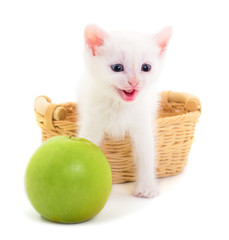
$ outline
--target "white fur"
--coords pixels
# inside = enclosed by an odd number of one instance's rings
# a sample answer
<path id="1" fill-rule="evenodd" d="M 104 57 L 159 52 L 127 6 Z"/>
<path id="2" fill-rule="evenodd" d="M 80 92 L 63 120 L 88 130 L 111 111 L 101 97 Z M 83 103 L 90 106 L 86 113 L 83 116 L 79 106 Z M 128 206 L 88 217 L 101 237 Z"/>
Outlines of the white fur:
<path id="1" fill-rule="evenodd" d="M 87 45 L 85 51 L 85 61 L 87 70 L 79 88 L 79 107 L 81 119 L 79 137 L 85 138 L 93 142 L 99 146 L 105 133 L 109 134 L 114 138 L 123 138 L 127 133 L 131 137 L 133 149 L 137 170 L 137 177 L 135 195 L 141 197 L 152 197 L 158 195 L 158 187 L 155 176 L 155 141 L 154 136 L 156 124 L 156 117 L 158 102 L 158 95 L 156 89 L 156 81 L 162 65 L 163 58 L 160 54 L 160 50 L 153 36 L 144 34 L 128 32 L 115 32 L 107 34 L 102 46 L 96 47 L 96 54 L 94 57 L 91 50 Z M 140 91 L 136 99 L 132 102 L 127 102 L 123 100 L 117 92 L 116 88 L 127 89 L 131 88 L 128 81 L 135 73 L 139 80 L 139 84 L 137 88 Z M 120 63 L 124 65 L 125 71 L 117 73 L 112 71 L 110 65 Z M 141 65 L 144 63 L 149 63 L 152 67 L 151 72 L 141 72 Z"/>

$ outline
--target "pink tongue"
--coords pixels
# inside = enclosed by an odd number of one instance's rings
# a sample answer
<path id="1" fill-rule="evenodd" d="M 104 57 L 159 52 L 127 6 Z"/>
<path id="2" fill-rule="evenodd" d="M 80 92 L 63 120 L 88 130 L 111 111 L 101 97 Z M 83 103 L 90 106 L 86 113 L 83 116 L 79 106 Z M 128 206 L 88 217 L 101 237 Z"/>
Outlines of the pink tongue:
<path id="1" fill-rule="evenodd" d="M 137 92 L 136 90 L 131 91 L 133 92 L 129 92 L 122 90 L 121 89 L 120 94 L 123 99 L 123 100 L 128 101 L 132 101 L 136 98 Z"/>

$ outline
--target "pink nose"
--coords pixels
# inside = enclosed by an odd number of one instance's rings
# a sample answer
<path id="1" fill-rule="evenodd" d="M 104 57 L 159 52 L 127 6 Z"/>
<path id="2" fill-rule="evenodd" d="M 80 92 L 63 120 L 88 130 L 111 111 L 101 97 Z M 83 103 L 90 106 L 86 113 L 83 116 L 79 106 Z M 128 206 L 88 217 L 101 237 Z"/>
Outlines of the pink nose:
<path id="1" fill-rule="evenodd" d="M 129 79 L 128 83 L 133 87 L 135 87 L 139 84 L 139 80 L 137 78 L 135 74 L 133 77 Z"/>

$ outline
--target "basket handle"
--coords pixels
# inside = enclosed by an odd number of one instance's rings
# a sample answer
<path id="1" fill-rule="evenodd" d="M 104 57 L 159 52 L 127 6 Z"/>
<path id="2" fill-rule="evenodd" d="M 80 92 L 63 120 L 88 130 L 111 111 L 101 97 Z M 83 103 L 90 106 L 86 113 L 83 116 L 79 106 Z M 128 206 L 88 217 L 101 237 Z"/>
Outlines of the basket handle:
<path id="1" fill-rule="evenodd" d="M 41 96 L 37 97 L 34 102 L 34 107 L 37 112 L 42 115 L 45 116 L 50 109 L 52 116 L 53 120 L 63 120 L 66 118 L 67 112 L 66 108 L 51 103 L 51 99 L 46 96 Z M 167 91 L 163 91 L 162 94 L 164 103 L 167 102 L 171 102 L 184 103 L 185 107 L 188 111 L 195 111 L 199 109 L 200 111 L 200 107 L 201 105 L 200 100 L 196 97 L 190 94 L 186 93 Z"/>
<path id="2" fill-rule="evenodd" d="M 163 93 L 162 91 L 162 95 L 167 96 L 162 98 L 165 99 L 162 101 L 172 102 L 183 103 L 186 109 L 190 112 L 198 110 L 200 110 L 201 104 L 199 98 L 196 97 L 190 94 L 181 92 L 164 91 Z"/>
<path id="3" fill-rule="evenodd" d="M 36 111 L 40 114 L 44 116 L 48 114 L 49 115 L 51 114 L 52 115 L 52 119 L 57 120 L 63 120 L 66 118 L 67 112 L 66 108 L 51 103 L 51 99 L 46 96 L 42 96 L 44 95 L 37 97 L 34 102 L 34 106 L 35 110 Z M 49 112 L 50 110 L 50 113 Z"/>

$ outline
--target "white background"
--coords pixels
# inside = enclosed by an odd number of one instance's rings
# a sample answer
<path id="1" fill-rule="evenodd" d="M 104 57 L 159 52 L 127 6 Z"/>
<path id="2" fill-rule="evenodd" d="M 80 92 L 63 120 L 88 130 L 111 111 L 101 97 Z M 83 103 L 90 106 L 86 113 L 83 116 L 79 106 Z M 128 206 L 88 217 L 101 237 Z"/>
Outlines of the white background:
<path id="1" fill-rule="evenodd" d="M 229 70 L 229 18 L 227 1 L 175 0 L 140 1 L 123 0 L 109 1 L 101 0 L 87 1 L 54 1 L 44 0 L 37 1 L 27 0 L 18 1 L 2 0 L 0 4 L 0 115 L 1 142 L 0 173 L 0 239 L 81 239 L 130 239 L 134 237 L 144 239 L 213 239 L 228 239 L 229 198 L 228 194 L 229 144 L 228 140 L 229 130 L 228 123 L 229 99 L 228 88 Z M 87 23 L 95 23 L 108 30 L 134 30 L 154 33 L 167 25 L 173 25 L 174 31 L 167 54 L 167 60 L 160 81 L 160 89 L 193 93 L 201 99 L 203 111 L 196 130 L 195 140 L 189 158 L 188 164 L 183 173 L 176 176 L 159 180 L 161 195 L 154 199 L 139 199 L 131 195 L 134 187 L 133 183 L 114 185 L 109 199 L 104 209 L 93 220 L 80 224 L 58 224 L 45 221 L 32 207 L 26 196 L 24 188 L 24 173 L 31 155 L 40 144 L 41 134 L 35 120 L 33 109 L 33 102 L 36 97 L 43 94 L 48 95 L 56 103 L 76 100 L 76 89 L 82 69 L 83 30 Z"/>

